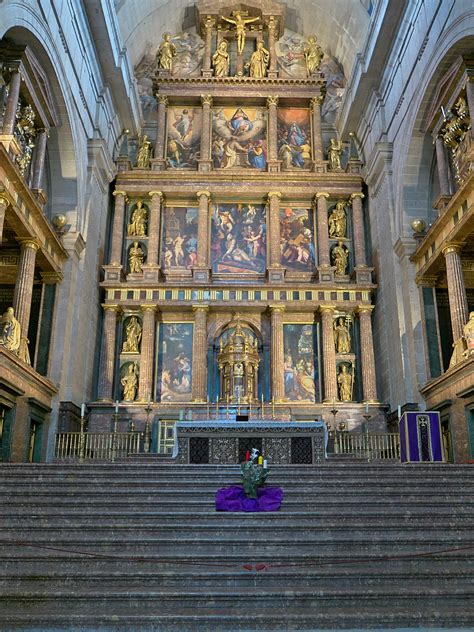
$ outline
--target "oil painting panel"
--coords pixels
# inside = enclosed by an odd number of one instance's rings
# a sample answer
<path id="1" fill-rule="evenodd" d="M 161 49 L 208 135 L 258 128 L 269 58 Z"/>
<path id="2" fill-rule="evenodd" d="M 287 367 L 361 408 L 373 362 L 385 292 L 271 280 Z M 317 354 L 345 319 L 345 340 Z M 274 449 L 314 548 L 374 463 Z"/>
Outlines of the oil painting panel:
<path id="1" fill-rule="evenodd" d="M 196 169 L 200 155 L 200 150 L 202 123 L 202 112 L 201 108 L 193 108 L 169 107 L 168 112 L 167 154 L 166 158 L 168 168 L 183 169 Z"/>
<path id="2" fill-rule="evenodd" d="M 163 227 L 161 255 L 161 265 L 164 270 L 179 270 L 190 269 L 196 264 L 197 252 L 197 209 L 190 207 L 166 207 L 163 216 Z"/>
<path id="3" fill-rule="evenodd" d="M 280 209 L 280 232 L 281 264 L 288 269 L 297 271 L 308 272 L 314 271 L 315 267 L 315 255 L 313 209 L 304 208 L 291 208 L 288 207 Z"/>
<path id="4" fill-rule="evenodd" d="M 309 169 L 311 165 L 311 143 L 310 112 L 308 109 L 300 108 L 279 108 L 277 116 L 278 134 L 278 154 L 282 170 L 303 169 Z"/>
<path id="5" fill-rule="evenodd" d="M 192 386 L 192 353 L 193 323 L 160 323 L 159 332 L 158 365 L 158 394 L 160 402 L 182 402 L 191 400 Z"/>
<path id="6" fill-rule="evenodd" d="M 266 138 L 267 116 L 266 109 L 262 107 L 238 107 L 236 108 L 217 108 L 213 110 L 212 158 L 214 169 L 233 169 L 244 168 L 264 170 L 267 165 L 267 153 Z"/>
<path id="7" fill-rule="evenodd" d="M 293 324 L 284 324 L 283 328 L 284 342 L 284 376 L 285 400 L 299 402 L 315 402 L 319 397 L 319 388 L 318 369 L 316 359 L 317 340 L 316 342 L 317 328 L 315 324 Z"/>

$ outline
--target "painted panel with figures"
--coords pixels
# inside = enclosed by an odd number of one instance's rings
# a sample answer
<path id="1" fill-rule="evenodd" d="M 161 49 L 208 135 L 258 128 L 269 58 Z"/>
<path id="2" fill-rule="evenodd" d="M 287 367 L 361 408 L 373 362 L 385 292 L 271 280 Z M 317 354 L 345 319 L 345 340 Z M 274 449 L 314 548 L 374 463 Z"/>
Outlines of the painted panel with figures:
<path id="1" fill-rule="evenodd" d="M 192 353 L 193 323 L 164 323 L 159 325 L 158 366 L 158 377 L 157 394 L 160 402 L 181 402 L 190 400 L 192 389 Z"/>
<path id="2" fill-rule="evenodd" d="M 222 169 L 247 168 L 265 170 L 267 165 L 266 126 L 267 128 L 266 109 L 261 107 L 240 107 L 236 108 L 215 108 L 213 114 L 212 157 L 214 168 Z"/>
<path id="3" fill-rule="evenodd" d="M 167 168 L 186 169 L 196 168 L 200 157 L 200 151 L 202 120 L 202 108 L 193 108 L 169 107 L 168 112 L 167 155 Z"/>
<path id="4" fill-rule="evenodd" d="M 311 166 L 311 143 L 310 112 L 308 109 L 300 108 L 279 108 L 277 113 L 278 131 L 278 154 L 282 170 L 301 169 L 309 169 Z"/>
<path id="5" fill-rule="evenodd" d="M 312 272 L 315 268 L 314 222 L 313 210 L 306 208 L 296 208 L 284 207 L 280 209 L 280 232 L 281 264 L 288 269 L 305 272 Z"/>
<path id="6" fill-rule="evenodd" d="M 317 324 L 294 324 L 284 324 L 283 328 L 284 350 L 284 377 L 285 399 L 289 401 L 302 402 L 314 402 L 320 399 L 317 357 Z"/>
<path id="7" fill-rule="evenodd" d="M 190 269 L 196 264 L 197 252 L 197 209 L 190 207 L 166 207 L 163 216 L 163 229 L 161 255 L 162 266 L 164 270 L 177 270 Z"/>

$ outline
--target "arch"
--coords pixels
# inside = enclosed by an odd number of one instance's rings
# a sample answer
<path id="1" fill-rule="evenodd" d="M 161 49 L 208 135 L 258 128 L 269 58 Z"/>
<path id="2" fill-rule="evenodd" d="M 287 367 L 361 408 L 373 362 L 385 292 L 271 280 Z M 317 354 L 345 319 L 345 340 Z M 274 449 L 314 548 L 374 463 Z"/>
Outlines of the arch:
<path id="1" fill-rule="evenodd" d="M 229 320 L 224 323 L 215 322 L 208 327 L 208 334 L 207 343 L 208 347 L 212 347 L 215 343 L 222 335 L 229 326 L 233 320 L 235 314 L 232 314 Z M 264 345 L 263 334 L 255 318 L 241 318 L 241 323 L 243 327 L 247 327 L 254 333 L 258 340 L 259 348 Z"/>

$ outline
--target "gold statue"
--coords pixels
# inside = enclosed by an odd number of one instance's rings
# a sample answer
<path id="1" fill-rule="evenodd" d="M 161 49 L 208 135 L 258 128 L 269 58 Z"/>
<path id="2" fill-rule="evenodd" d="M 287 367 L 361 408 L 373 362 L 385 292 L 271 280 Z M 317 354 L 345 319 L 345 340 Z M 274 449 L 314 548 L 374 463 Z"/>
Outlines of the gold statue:
<path id="1" fill-rule="evenodd" d="M 308 77 L 309 76 L 313 75 L 319 68 L 324 55 L 322 48 L 318 44 L 315 36 L 309 36 L 308 40 L 305 45 L 304 50 L 304 55 Z"/>
<path id="2" fill-rule="evenodd" d="M 346 221 L 345 204 L 343 201 L 339 201 L 331 213 L 328 220 L 329 228 L 329 237 L 346 237 Z"/>
<path id="3" fill-rule="evenodd" d="M 147 169 L 150 167 L 151 149 L 151 143 L 148 139 L 148 135 L 144 135 L 139 145 L 137 157 L 137 161 L 136 165 L 138 168 Z"/>
<path id="4" fill-rule="evenodd" d="M 139 200 L 131 216 L 130 222 L 127 228 L 127 232 L 129 236 L 146 236 L 147 223 L 148 215 L 146 207 L 143 207 L 143 204 L 141 200 Z"/>
<path id="5" fill-rule="evenodd" d="M 343 148 L 342 142 L 335 138 L 330 139 L 330 144 L 328 148 L 328 157 L 330 164 L 332 170 L 341 170 L 341 156 Z"/>
<path id="6" fill-rule="evenodd" d="M 255 78 L 260 79 L 266 76 L 270 55 L 269 51 L 264 48 L 263 42 L 259 41 L 257 44 L 257 49 L 252 55 L 249 64 L 245 65 L 249 68 L 249 76 Z"/>
<path id="7" fill-rule="evenodd" d="M 158 67 L 162 69 L 170 72 L 172 71 L 173 59 L 176 54 L 176 49 L 175 45 L 171 41 L 171 33 L 164 33 L 162 41 L 157 52 Z"/>
<path id="8" fill-rule="evenodd" d="M 333 264 L 335 265 L 336 269 L 336 275 L 342 276 L 346 274 L 348 262 L 349 254 L 348 250 L 343 241 L 339 240 L 337 244 L 332 251 Z"/>
<path id="9" fill-rule="evenodd" d="M 339 396 L 339 401 L 352 401 L 352 373 L 348 371 L 348 364 L 340 364 L 340 370 L 337 377 Z"/>
<path id="10" fill-rule="evenodd" d="M 474 311 L 471 311 L 469 315 L 469 319 L 467 323 L 463 326 L 463 336 L 465 341 L 466 349 L 463 354 L 466 358 L 474 355 Z"/>
<path id="11" fill-rule="evenodd" d="M 0 345 L 18 355 L 19 353 L 21 341 L 21 327 L 19 321 L 15 318 L 13 307 L 9 307 L 0 320 Z"/>
<path id="12" fill-rule="evenodd" d="M 129 251 L 129 260 L 130 272 L 133 273 L 138 274 L 142 273 L 142 266 L 144 262 L 144 252 L 141 247 L 138 241 L 134 241 Z"/>
<path id="13" fill-rule="evenodd" d="M 215 76 L 220 77 L 227 77 L 229 74 L 229 60 L 228 45 L 227 41 L 224 39 L 219 42 L 219 43 L 215 52 L 212 58 Z"/>
<path id="14" fill-rule="evenodd" d="M 221 16 L 222 19 L 231 24 L 234 24 L 236 28 L 237 50 L 240 55 L 243 51 L 245 46 L 246 34 L 246 25 L 259 20 L 259 17 L 249 18 L 242 17 L 245 16 L 249 13 L 238 10 L 237 11 L 233 11 L 231 15 L 236 19 L 228 18 L 224 17 L 226 16 Z"/>
<path id="15" fill-rule="evenodd" d="M 336 352 L 343 354 L 350 353 L 351 347 L 351 338 L 349 328 L 345 323 L 343 317 L 339 317 L 334 323 L 334 336 Z"/>
<path id="16" fill-rule="evenodd" d="M 123 400 L 131 402 L 135 400 L 137 391 L 138 383 L 138 366 L 137 361 L 133 363 L 129 363 L 127 371 L 121 380 L 121 384 L 123 388 Z"/>
<path id="17" fill-rule="evenodd" d="M 126 339 L 123 343 L 122 350 L 123 353 L 139 353 L 139 345 L 141 340 L 142 334 L 142 327 L 137 317 L 133 315 L 128 321 L 125 329 L 126 335 Z"/>

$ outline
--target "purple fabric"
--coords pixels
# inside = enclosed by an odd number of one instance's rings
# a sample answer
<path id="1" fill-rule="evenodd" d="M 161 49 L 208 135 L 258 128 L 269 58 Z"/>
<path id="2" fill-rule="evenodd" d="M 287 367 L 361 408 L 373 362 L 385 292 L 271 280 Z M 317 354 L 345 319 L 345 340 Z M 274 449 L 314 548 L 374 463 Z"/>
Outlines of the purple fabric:
<path id="1" fill-rule="evenodd" d="M 276 487 L 262 487 L 257 490 L 258 499 L 247 498 L 242 485 L 235 485 L 228 487 L 219 489 L 216 493 L 216 511 L 245 512 L 252 512 L 275 511 L 279 510 L 283 497 L 283 489 Z"/>

